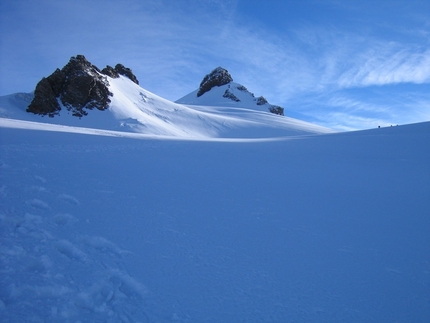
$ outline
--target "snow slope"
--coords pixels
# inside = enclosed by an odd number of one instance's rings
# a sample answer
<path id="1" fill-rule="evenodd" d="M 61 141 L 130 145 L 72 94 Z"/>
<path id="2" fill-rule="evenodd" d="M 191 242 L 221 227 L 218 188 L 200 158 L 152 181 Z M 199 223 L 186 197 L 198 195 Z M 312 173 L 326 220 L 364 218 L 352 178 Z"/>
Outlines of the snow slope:
<path id="1" fill-rule="evenodd" d="M 356 132 L 302 137 L 259 142 L 145 140 L 108 136 L 96 129 L 97 136 L 66 131 L 79 128 L 58 127 L 43 131 L 45 125 L 38 123 L 38 131 L 0 126 L 0 317 L 2 322 L 430 322 L 430 123 L 426 123 Z"/>
<path id="2" fill-rule="evenodd" d="M 85 128 L 93 128 L 114 131 L 141 133 L 149 135 L 172 136 L 180 138 L 196 139 L 209 138 L 226 138 L 251 137 L 255 138 L 268 137 L 306 135 L 333 132 L 328 129 L 298 120 L 251 109 L 244 109 L 217 107 L 193 107 L 171 102 L 147 91 L 125 77 L 121 76 L 115 79 L 108 77 L 109 89 L 113 94 L 109 108 L 105 111 L 92 110 L 84 117 L 80 119 L 72 115 L 63 107 L 59 115 L 52 118 L 30 114 L 25 111 L 32 99 L 32 94 L 21 93 L 0 97 L 0 118 L 15 119 Z"/>

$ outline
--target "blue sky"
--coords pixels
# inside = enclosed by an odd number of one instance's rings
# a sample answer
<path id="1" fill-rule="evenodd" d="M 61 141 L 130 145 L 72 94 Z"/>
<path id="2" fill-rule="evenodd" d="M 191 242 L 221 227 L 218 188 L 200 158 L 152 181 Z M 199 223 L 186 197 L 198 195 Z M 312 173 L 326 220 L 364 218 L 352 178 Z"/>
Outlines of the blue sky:
<path id="1" fill-rule="evenodd" d="M 197 88 L 204 75 L 219 65 L 228 69 L 235 81 L 244 85 L 258 96 L 263 94 L 271 103 L 283 106 L 287 115 L 340 130 L 362 129 L 430 120 L 430 2 L 426 0 L 393 1 L 354 1 L 328 0 L 316 1 L 182 0 L 171 1 L 157 0 L 98 1 L 94 0 L 56 1 L 0 0 L 0 95 L 32 91 L 39 80 L 65 65 L 71 56 L 84 53 L 88 60 L 99 67 L 121 63 L 131 68 L 138 78 L 142 87 L 169 100 L 176 100 Z"/>

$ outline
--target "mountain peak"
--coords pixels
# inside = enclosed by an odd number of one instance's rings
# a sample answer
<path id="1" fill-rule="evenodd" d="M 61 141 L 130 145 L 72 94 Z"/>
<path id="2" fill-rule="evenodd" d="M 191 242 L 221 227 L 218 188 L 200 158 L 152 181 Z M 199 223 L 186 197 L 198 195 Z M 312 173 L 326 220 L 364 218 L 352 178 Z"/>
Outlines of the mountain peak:
<path id="1" fill-rule="evenodd" d="M 210 73 L 205 76 L 200 84 L 199 90 L 197 94 L 197 97 L 199 97 L 205 93 L 211 90 L 213 87 L 218 86 L 218 87 L 229 83 L 233 81 L 233 79 L 227 70 L 221 67 L 217 67 Z"/>
<path id="2" fill-rule="evenodd" d="M 279 115 L 284 115 L 284 108 L 277 105 L 270 104 L 263 96 L 257 97 L 244 86 L 234 82 L 232 77 L 227 70 L 222 67 L 217 67 L 204 77 L 198 89 L 179 99 L 175 102 L 182 104 L 186 104 L 208 106 L 227 106 L 259 110 L 264 110 Z"/>
<path id="3" fill-rule="evenodd" d="M 60 103 L 75 116 L 80 117 L 88 114 L 86 110 L 95 108 L 99 110 L 104 110 L 108 108 L 112 94 L 109 90 L 109 84 L 107 76 L 117 78 L 121 75 L 125 76 L 138 85 L 139 83 L 137 79 L 130 69 L 121 64 L 117 64 L 114 69 L 108 65 L 101 71 L 87 60 L 84 55 L 77 55 L 76 57 L 72 57 L 69 61 L 61 70 L 57 68 L 50 76 L 43 78 L 36 86 L 33 100 L 26 110 L 33 113 L 52 117 L 58 114 L 61 109 Z"/>
<path id="4" fill-rule="evenodd" d="M 68 63 L 65 67 L 67 69 L 79 70 L 94 69 L 97 71 L 99 71 L 99 69 L 95 66 L 90 63 L 85 57 L 84 55 L 78 55 L 75 57 L 71 57 Z"/>

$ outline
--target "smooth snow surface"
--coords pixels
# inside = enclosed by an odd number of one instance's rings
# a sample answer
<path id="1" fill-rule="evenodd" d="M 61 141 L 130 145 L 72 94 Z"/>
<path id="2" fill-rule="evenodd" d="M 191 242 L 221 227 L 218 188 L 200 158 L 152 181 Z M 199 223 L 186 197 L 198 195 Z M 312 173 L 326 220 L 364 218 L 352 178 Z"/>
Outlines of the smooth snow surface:
<path id="1" fill-rule="evenodd" d="M 0 126 L 0 322 L 430 322 L 430 123 L 411 125 L 348 133 L 310 136 L 294 139 L 263 142 L 217 142 L 169 140 L 143 140 L 62 132 L 28 130 Z"/>

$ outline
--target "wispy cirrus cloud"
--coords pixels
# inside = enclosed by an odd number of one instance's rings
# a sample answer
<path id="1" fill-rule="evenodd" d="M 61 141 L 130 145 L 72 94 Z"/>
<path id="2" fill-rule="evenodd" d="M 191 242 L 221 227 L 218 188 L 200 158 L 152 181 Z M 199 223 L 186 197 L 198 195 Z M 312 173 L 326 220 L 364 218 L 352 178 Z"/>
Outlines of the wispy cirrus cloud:
<path id="1" fill-rule="evenodd" d="M 328 93 L 323 93 L 303 99 L 298 100 L 296 104 L 301 104 L 302 113 L 315 122 L 330 128 L 343 131 L 371 128 L 379 126 L 387 126 L 399 124 L 416 123 L 425 120 L 430 120 L 430 96 L 419 90 L 401 91 L 395 89 L 384 90 L 359 88 L 352 91 L 348 90 L 344 90 Z M 400 84 L 394 87 L 402 87 Z"/>
<path id="2" fill-rule="evenodd" d="M 402 83 L 412 83 L 421 84 L 430 82 L 430 48 L 404 48 L 397 44 L 380 44 L 377 46 L 366 49 L 357 57 L 353 67 L 344 72 L 339 79 L 339 86 L 344 87 L 382 85 Z"/>

